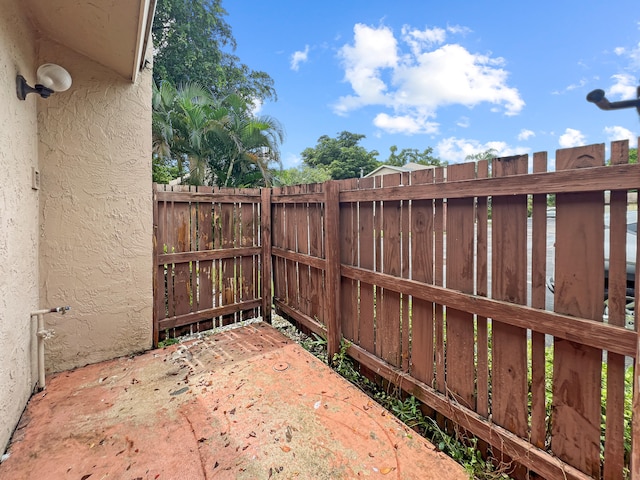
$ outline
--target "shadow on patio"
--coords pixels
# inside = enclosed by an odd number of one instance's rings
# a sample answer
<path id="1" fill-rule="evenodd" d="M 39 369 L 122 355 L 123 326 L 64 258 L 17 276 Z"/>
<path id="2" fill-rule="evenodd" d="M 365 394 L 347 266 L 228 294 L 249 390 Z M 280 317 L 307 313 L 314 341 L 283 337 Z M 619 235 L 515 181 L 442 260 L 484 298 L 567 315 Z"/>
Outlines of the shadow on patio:
<path id="1" fill-rule="evenodd" d="M 49 379 L 47 390 L 32 397 L 9 447 L 10 456 L 0 467 L 0 477 L 8 479 L 46 478 L 103 479 L 208 479 L 217 478 L 261 479 L 280 478 L 319 479 L 384 478 L 414 479 L 467 479 L 462 467 L 451 460 L 298 345 L 265 323 L 257 323 L 129 358 L 122 358 L 58 374 Z"/>

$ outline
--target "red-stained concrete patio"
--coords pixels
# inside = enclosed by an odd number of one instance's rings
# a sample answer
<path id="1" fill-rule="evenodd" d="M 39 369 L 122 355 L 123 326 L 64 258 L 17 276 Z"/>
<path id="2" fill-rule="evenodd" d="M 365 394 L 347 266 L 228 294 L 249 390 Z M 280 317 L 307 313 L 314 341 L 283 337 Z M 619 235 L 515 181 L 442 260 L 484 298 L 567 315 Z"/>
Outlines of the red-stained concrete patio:
<path id="1" fill-rule="evenodd" d="M 49 377 L 46 390 L 33 396 L 10 445 L 8 459 L 0 465 L 0 479 L 68 479 L 85 480 L 116 479 L 331 479 L 378 478 L 454 480 L 468 478 L 461 467 L 427 442 L 310 354 L 265 323 L 258 323 L 129 358 L 121 358 Z"/>

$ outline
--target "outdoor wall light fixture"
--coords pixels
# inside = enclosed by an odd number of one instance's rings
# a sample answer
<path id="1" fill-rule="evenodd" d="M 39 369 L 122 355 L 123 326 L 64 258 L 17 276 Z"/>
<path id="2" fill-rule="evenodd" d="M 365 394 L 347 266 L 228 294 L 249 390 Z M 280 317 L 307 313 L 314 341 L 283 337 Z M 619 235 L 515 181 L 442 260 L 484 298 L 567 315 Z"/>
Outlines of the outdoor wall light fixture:
<path id="1" fill-rule="evenodd" d="M 72 83 L 71 75 L 62 67 L 55 64 L 47 63 L 40 66 L 37 71 L 37 82 L 34 88 L 29 86 L 23 76 L 17 75 L 16 81 L 17 87 L 17 95 L 20 100 L 25 100 L 28 93 L 37 93 L 43 98 L 48 98 L 52 93 L 65 91 L 69 89 Z"/>
<path id="2" fill-rule="evenodd" d="M 594 90 L 588 94 L 586 98 L 589 102 L 593 103 L 601 109 L 604 110 L 614 110 L 626 108 L 631 108 L 635 107 L 640 115 L 640 85 L 637 89 L 637 100 L 631 100 L 614 102 L 610 102 L 605 96 L 605 92 L 600 89 Z"/>

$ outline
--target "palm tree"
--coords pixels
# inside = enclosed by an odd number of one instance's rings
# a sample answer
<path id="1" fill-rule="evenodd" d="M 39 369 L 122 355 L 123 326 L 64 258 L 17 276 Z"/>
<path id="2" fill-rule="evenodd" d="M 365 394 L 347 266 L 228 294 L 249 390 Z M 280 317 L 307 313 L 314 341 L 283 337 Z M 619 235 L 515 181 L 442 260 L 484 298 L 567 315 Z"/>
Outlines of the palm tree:
<path id="1" fill-rule="evenodd" d="M 211 172 L 211 183 L 240 185 L 243 181 L 232 181 L 235 172 L 239 173 L 257 168 L 266 185 L 270 184 L 268 164 L 274 161 L 280 163 L 279 146 L 284 136 L 282 128 L 276 120 L 266 116 L 257 117 L 252 114 L 245 99 L 237 95 L 230 95 L 219 101 L 213 98 L 208 90 L 196 84 L 188 83 L 176 88 L 166 81 L 158 87 L 154 85 L 153 100 L 153 125 L 154 155 L 175 160 L 180 168 L 184 159 L 189 161 L 190 182 L 200 184 L 204 183 L 207 165 Z"/>

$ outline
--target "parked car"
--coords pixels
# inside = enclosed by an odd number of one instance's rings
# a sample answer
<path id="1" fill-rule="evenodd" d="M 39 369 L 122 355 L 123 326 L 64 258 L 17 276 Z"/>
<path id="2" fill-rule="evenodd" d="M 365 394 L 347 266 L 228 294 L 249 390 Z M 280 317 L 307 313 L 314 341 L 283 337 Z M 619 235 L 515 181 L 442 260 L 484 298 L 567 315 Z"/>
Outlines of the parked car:
<path id="1" fill-rule="evenodd" d="M 629 211 L 627 215 L 626 248 L 626 276 L 627 290 L 626 288 L 627 304 L 632 308 L 634 303 L 635 287 L 636 260 L 637 242 L 637 226 L 638 224 L 637 211 Z M 610 244 L 609 215 L 605 216 L 604 245 L 604 268 L 605 276 L 604 295 L 605 303 L 607 303 L 608 297 L 609 268 Z M 547 280 L 547 287 L 552 293 L 554 290 L 554 278 L 550 276 Z"/>

